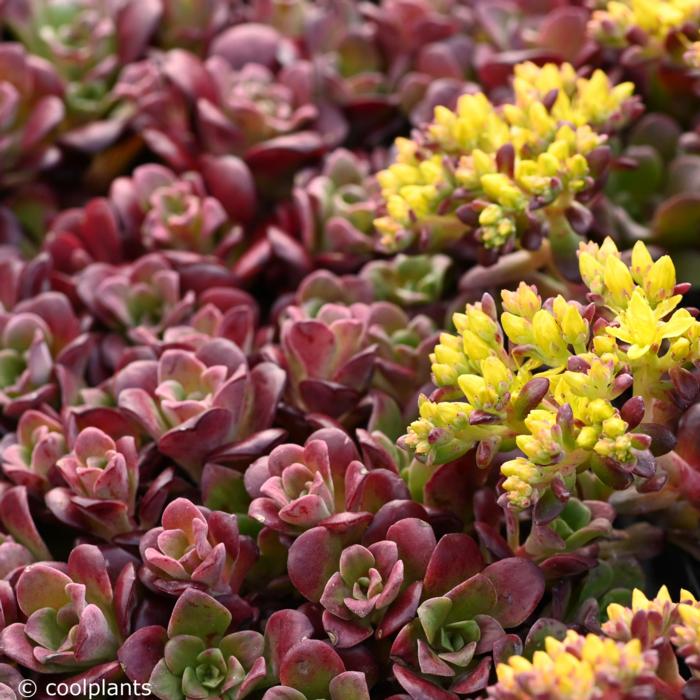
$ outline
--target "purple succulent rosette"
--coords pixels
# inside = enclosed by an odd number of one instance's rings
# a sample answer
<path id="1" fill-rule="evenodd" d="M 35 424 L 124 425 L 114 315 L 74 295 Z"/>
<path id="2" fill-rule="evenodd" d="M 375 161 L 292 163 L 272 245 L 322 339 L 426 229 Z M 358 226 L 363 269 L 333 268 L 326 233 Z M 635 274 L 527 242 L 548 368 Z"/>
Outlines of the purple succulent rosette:
<path id="1" fill-rule="evenodd" d="M 77 293 L 95 317 L 108 327 L 117 331 L 126 332 L 132 342 L 144 344 L 156 344 L 166 328 L 183 322 L 192 313 L 195 303 L 195 293 L 191 290 L 187 292 L 182 292 L 180 276 L 164 257 L 158 254 L 144 255 L 131 265 L 118 268 L 98 263 L 88 266 L 77 278 Z"/>
<path id="2" fill-rule="evenodd" d="M 250 171 L 242 161 L 232 156 L 201 158 L 201 172 L 189 172 L 179 175 L 162 166 L 151 164 L 137 167 L 130 178 L 117 178 L 111 185 L 110 199 L 128 234 L 141 241 L 146 248 L 188 251 L 225 257 L 242 242 L 242 231 L 237 224 L 248 222 L 255 210 L 255 189 Z"/>
<path id="3" fill-rule="evenodd" d="M 135 441 L 132 436 L 125 436 L 115 440 L 97 427 L 87 427 L 78 434 L 69 453 L 56 461 L 56 468 L 68 487 L 59 486 L 48 492 L 45 497 L 47 506 L 60 521 L 109 541 L 136 529 L 136 495 L 139 482 L 139 460 Z"/>
<path id="4" fill-rule="evenodd" d="M 189 588 L 177 599 L 166 629 L 159 626 L 145 626 L 128 638 L 119 651 L 119 659 L 126 674 L 133 681 L 150 684 L 151 692 L 162 700 L 179 700 L 183 698 L 222 698 L 241 699 L 250 695 L 266 679 L 267 667 L 263 654 L 265 644 L 263 636 L 259 632 L 248 630 L 229 632 L 232 617 L 228 609 L 209 595 L 197 589 Z"/>
<path id="5" fill-rule="evenodd" d="M 292 444 L 278 445 L 265 457 L 261 458 L 249 466 L 244 475 L 244 483 L 249 496 L 253 499 L 248 510 L 249 515 L 267 527 L 287 535 L 295 535 L 321 524 L 341 531 L 370 522 L 372 512 L 379 510 L 386 502 L 407 497 L 408 493 L 405 485 L 397 475 L 385 469 L 369 470 L 358 460 L 358 452 L 347 434 L 338 428 L 324 428 L 313 433 L 303 446 Z"/>
<path id="6" fill-rule="evenodd" d="M 95 153 L 111 143 L 123 132 L 124 118 L 110 113 L 116 104 L 111 91 L 120 68 L 139 57 L 145 50 L 147 43 L 157 24 L 161 11 L 159 0 L 129 1 L 118 3 L 105 3 L 92 0 L 71 0 L 58 6 L 49 0 L 6 0 L 5 21 L 29 52 L 50 62 L 65 86 L 63 97 L 69 125 L 74 129 L 64 136 L 65 143 Z"/>
<path id="7" fill-rule="evenodd" d="M 16 622 L 5 628 L 0 636 L 0 644 L 5 655 L 21 665 L 39 673 L 57 673 L 92 669 L 98 665 L 116 660 L 119 647 L 128 634 L 135 576 L 133 565 L 126 565 L 112 584 L 107 571 L 105 559 L 97 547 L 90 545 L 79 545 L 69 555 L 67 566 L 38 563 L 26 567 L 17 581 L 15 589 L 18 607 L 26 618 L 26 622 Z"/>
<path id="8" fill-rule="evenodd" d="M 0 401 L 6 414 L 17 416 L 27 409 L 57 400 L 61 392 L 70 395 L 71 387 L 82 378 L 91 344 L 90 336 L 81 332 L 80 323 L 66 297 L 59 292 L 46 292 L 17 304 L 11 312 L 0 312 Z"/>
<path id="9" fill-rule="evenodd" d="M 160 451 L 173 459 L 187 470 L 194 479 L 199 476 L 206 460 L 217 453 L 224 454 L 244 442 L 254 454 L 279 438 L 279 432 L 269 430 L 277 408 L 277 401 L 284 384 L 284 371 L 271 363 L 263 362 L 250 369 L 240 349 L 229 340 L 215 339 L 202 345 L 196 352 L 174 349 L 165 350 L 158 361 L 138 361 L 135 367 L 128 365 L 115 378 L 119 408 L 134 419 L 157 444 Z"/>
<path id="10" fill-rule="evenodd" d="M 56 465 L 59 459 L 68 453 L 67 429 L 59 416 L 37 410 L 31 409 L 24 412 L 19 419 L 16 432 L 5 437 L 0 445 L 2 465 L 5 476 L 16 484 L 26 486 L 29 491 L 35 494 L 42 494 L 55 482 Z"/>
<path id="11" fill-rule="evenodd" d="M 17 185 L 27 181 L 38 172 L 57 163 L 60 157 L 60 152 L 54 143 L 58 127 L 64 117 L 63 86 L 49 62 L 27 52 L 20 44 L 4 43 L 0 48 L 0 158 L 3 164 L 3 171 L 0 177 L 0 184 L 3 188 Z"/>
<path id="12" fill-rule="evenodd" d="M 161 526 L 150 530 L 140 539 L 139 547 L 144 564 L 139 577 L 149 588 L 170 595 L 179 595 L 189 589 L 196 588 L 217 597 L 238 593 L 248 571 L 258 555 L 254 543 L 249 537 L 240 536 L 236 516 L 218 511 L 211 511 L 184 498 L 178 498 L 170 503 L 163 512 Z"/>

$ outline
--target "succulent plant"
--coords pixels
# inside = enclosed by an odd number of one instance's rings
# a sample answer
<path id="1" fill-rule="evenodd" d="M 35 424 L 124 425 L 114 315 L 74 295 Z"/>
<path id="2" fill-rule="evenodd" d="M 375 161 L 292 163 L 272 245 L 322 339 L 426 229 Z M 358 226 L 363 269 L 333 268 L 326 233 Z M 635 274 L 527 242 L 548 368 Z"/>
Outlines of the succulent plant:
<path id="1" fill-rule="evenodd" d="M 232 617 L 228 609 L 207 594 L 190 587 L 177 599 L 166 629 L 158 626 L 144 626 L 128 638 L 119 651 L 119 659 L 128 677 L 136 682 L 149 683 L 152 693 L 162 700 L 181 700 L 185 698 L 223 698 L 232 700 L 247 697 L 266 677 L 266 663 L 263 656 L 264 640 L 260 633 L 249 630 L 228 633 Z"/>
<path id="2" fill-rule="evenodd" d="M 599 70 L 588 80 L 577 77 L 572 65 L 538 67 L 528 62 L 515 68 L 513 101 L 496 108 L 483 93 L 461 96 L 456 112 L 438 106 L 432 123 L 416 134 L 415 140 L 398 139 L 396 162 L 378 175 L 387 211 L 375 221 L 382 245 L 390 250 L 403 250 L 413 245 L 423 250 L 441 251 L 470 234 L 483 250 L 482 259 L 493 262 L 495 252 L 518 245 L 537 249 L 544 234 L 548 234 L 555 254 L 569 274 L 577 239 L 570 221 L 588 221 L 590 217 L 576 198 L 593 191 L 607 159 L 605 133 L 622 127 L 637 110 L 631 82 L 612 87 L 606 74 Z"/>
<path id="3" fill-rule="evenodd" d="M 489 698 L 518 700 L 535 696 L 545 698 L 587 698 L 602 697 L 607 693 L 635 695 L 645 695 L 649 697 L 672 697 L 656 691 L 658 683 L 656 673 L 658 661 L 653 651 L 642 651 L 640 643 L 636 640 L 623 644 L 591 634 L 583 636 L 571 630 L 562 642 L 552 637 L 547 638 L 546 651 L 538 651 L 531 662 L 520 656 L 514 656 L 498 667 L 498 683 L 489 688 Z"/>
<path id="4" fill-rule="evenodd" d="M 119 387 L 118 400 L 119 408 L 133 418 L 151 438 L 158 442 L 159 449 L 185 467 L 195 479 L 199 475 L 207 457 L 231 444 L 246 441 L 252 450 L 264 450 L 279 434 L 268 431 L 277 408 L 277 403 L 284 381 L 284 373 L 271 363 L 260 363 L 250 370 L 240 349 L 229 340 L 215 339 L 203 344 L 196 352 L 174 349 L 166 350 L 158 361 L 142 361 L 138 372 L 132 372 L 129 365 L 115 378 Z"/>
<path id="5" fill-rule="evenodd" d="M 0 643 L 5 654 L 19 664 L 40 673 L 52 673 L 90 669 L 98 664 L 115 660 L 121 642 L 128 634 L 135 576 L 133 565 L 125 565 L 113 585 L 108 575 L 104 558 L 99 549 L 92 545 L 79 545 L 69 555 L 66 571 L 44 562 L 31 565 L 24 569 L 16 584 L 17 603 L 27 622 L 16 622 L 5 628 L 0 637 Z"/>
<path id="6" fill-rule="evenodd" d="M 178 498 L 170 503 L 165 509 L 162 516 L 162 525 L 147 532 L 141 539 L 139 545 L 144 566 L 140 573 L 141 579 L 149 588 L 171 595 L 178 595 L 189 589 L 202 590 L 214 596 L 220 596 L 238 592 L 246 574 L 256 557 L 255 546 L 251 539 L 239 534 L 236 516 L 195 506 L 192 502 L 184 498 Z"/>
<path id="7" fill-rule="evenodd" d="M 4 188 L 16 185 L 26 181 L 42 170 L 55 164 L 61 155 L 54 144 L 57 128 L 64 118 L 63 88 L 50 63 L 26 52 L 20 44 L 4 43 L 0 49 L 0 89 L 2 96 L 2 116 L 0 120 L 2 175 L 0 185 Z"/>
<path id="8" fill-rule="evenodd" d="M 35 494 L 43 494 L 52 483 L 52 477 L 55 473 L 57 461 L 68 452 L 65 426 L 59 417 L 36 410 L 27 410 L 20 416 L 16 433 L 6 436 L 3 440 L 1 457 L 4 474 L 14 483 L 26 486 L 29 491 Z"/>
<path id="9" fill-rule="evenodd" d="M 128 232 L 149 248 L 192 251 L 205 254 L 214 253 L 224 256 L 241 241 L 242 232 L 235 224 L 249 220 L 255 208 L 255 193 L 251 175 L 244 163 L 232 156 L 202 159 L 202 174 L 191 172 L 178 176 L 167 168 L 152 164 L 141 166 L 135 169 L 131 177 L 118 178 L 112 183 L 110 198 L 119 217 Z"/>
<path id="10" fill-rule="evenodd" d="M 700 0 L 495 0 L 332 0 L 0 0 L 0 235 L 0 657 L 0 699 L 61 694 L 150 694 L 162 700 L 692 700 L 700 697 L 700 596 L 694 560 L 700 559 L 700 326 L 698 308 L 700 209 Z"/>
<path id="11" fill-rule="evenodd" d="M 81 333 L 79 321 L 65 296 L 57 292 L 46 292 L 16 305 L 12 311 L 0 314 L 0 401 L 6 414 L 18 415 L 24 410 L 57 399 L 59 388 L 67 390 L 70 383 L 77 381 L 83 371 L 90 347 L 90 337 Z"/>
<path id="12" fill-rule="evenodd" d="M 139 482 L 138 454 L 134 438 L 128 435 L 115 440 L 98 428 L 88 427 L 81 431 L 75 439 L 70 452 L 56 461 L 56 468 L 67 485 L 54 488 L 45 495 L 47 506 L 58 519 L 70 525 L 92 533 L 106 540 L 128 533 L 135 529 L 136 494 Z"/>
<path id="13" fill-rule="evenodd" d="M 65 101 L 68 114 L 74 126 L 90 125 L 80 133 L 83 139 L 94 139 L 95 144 L 109 142 L 117 123 L 108 119 L 101 123 L 97 120 L 106 116 L 113 104 L 111 90 L 120 66 L 136 59 L 141 55 L 158 21 L 160 10 L 158 0 L 113 4 L 90 0 L 72 0 L 58 4 L 45 0 L 8 0 L 6 10 L 6 23 L 30 52 L 50 61 L 66 86 Z"/>
<path id="14" fill-rule="evenodd" d="M 494 301 L 488 296 L 453 319 L 459 336 L 443 335 L 433 355 L 433 374 L 438 387 L 438 401 L 420 400 L 421 419 L 412 424 L 405 442 L 431 461 L 444 463 L 477 446 L 477 462 L 488 465 L 499 448 L 515 443 L 522 454 L 502 464 L 504 498 L 514 508 L 526 508 L 537 503 L 550 488 L 555 499 L 566 502 L 578 473 L 590 468 L 597 479 L 612 489 L 626 489 L 637 479 L 648 482 L 651 491 L 664 485 L 656 480 L 650 435 L 634 429 L 646 418 L 653 422 L 657 404 L 673 389 L 673 382 L 661 380 L 693 361 L 697 322 L 686 309 L 675 310 L 686 287 L 676 285 L 674 265 L 667 256 L 654 262 L 642 242 L 635 245 L 630 268 L 623 263 L 611 239 L 602 245 L 582 244 L 580 262 L 582 276 L 591 293 L 592 303 L 586 307 L 558 297 L 543 304 L 535 290 L 522 283 L 515 293 L 504 289 L 502 325 L 497 324 Z M 631 386 L 633 397 L 618 409 L 615 400 Z M 510 353 L 504 345 L 504 332 L 511 342 Z M 507 426 L 512 419 L 518 426 L 512 433 Z M 598 317 L 602 308 L 614 316 Z"/>

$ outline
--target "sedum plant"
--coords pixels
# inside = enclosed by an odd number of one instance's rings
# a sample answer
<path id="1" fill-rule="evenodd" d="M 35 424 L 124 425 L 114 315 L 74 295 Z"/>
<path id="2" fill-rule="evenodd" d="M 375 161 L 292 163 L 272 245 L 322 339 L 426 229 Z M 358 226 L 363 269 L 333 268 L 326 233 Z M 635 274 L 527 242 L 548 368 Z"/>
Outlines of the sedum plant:
<path id="1" fill-rule="evenodd" d="M 422 396 L 419 402 L 420 418 L 411 424 L 404 442 L 422 459 L 440 465 L 476 448 L 477 465 L 487 467 L 499 450 L 519 449 L 519 455 L 500 464 L 504 501 L 514 510 L 524 510 L 551 496 L 564 503 L 577 484 L 577 476 L 585 472 L 611 489 L 659 489 L 661 484 L 655 468 L 651 432 L 645 425 L 656 420 L 662 404 L 674 390 L 674 378 L 698 358 L 698 323 L 688 310 L 677 308 L 688 285 L 677 285 L 673 262 L 665 255 L 654 263 L 644 243 L 637 243 L 627 265 L 610 238 L 602 245 L 582 244 L 578 255 L 581 274 L 590 294 L 588 305 L 558 297 L 542 300 L 535 289 L 523 283 L 514 291 L 502 291 L 503 312 L 498 322 L 495 303 L 488 295 L 452 318 L 458 335 L 443 334 L 433 354 L 433 376 L 439 388 L 432 398 Z"/>
<path id="2" fill-rule="evenodd" d="M 590 79 L 580 78 L 570 64 L 537 66 L 528 62 L 515 67 L 512 100 L 498 107 L 483 93 L 462 95 L 455 111 L 437 106 L 433 122 L 418 130 L 412 139 L 397 139 L 395 162 L 378 175 L 387 212 L 374 221 L 384 248 L 397 251 L 412 246 L 433 251 L 443 250 L 469 236 L 483 249 L 483 260 L 492 260 L 496 252 L 519 245 L 529 248 L 538 247 L 543 236 L 548 234 L 555 249 L 565 256 L 575 249 L 574 227 L 590 216 L 578 201 L 594 192 L 609 155 L 608 134 L 620 129 L 638 110 L 631 82 L 613 85 L 603 71 L 596 71 Z"/>

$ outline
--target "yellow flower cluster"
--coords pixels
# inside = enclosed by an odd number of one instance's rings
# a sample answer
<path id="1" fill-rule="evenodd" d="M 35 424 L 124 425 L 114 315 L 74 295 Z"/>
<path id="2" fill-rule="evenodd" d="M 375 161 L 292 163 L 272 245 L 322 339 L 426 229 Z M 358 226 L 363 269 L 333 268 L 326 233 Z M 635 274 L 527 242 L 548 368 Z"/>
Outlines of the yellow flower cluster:
<path id="1" fill-rule="evenodd" d="M 666 586 L 663 586 L 652 600 L 648 599 L 644 593 L 636 588 L 633 592 L 631 606 L 629 607 L 614 603 L 607 606 L 607 614 L 608 620 L 603 626 L 603 632 L 608 636 L 618 641 L 628 641 L 634 638 L 644 626 L 641 622 L 642 614 L 651 616 L 653 620 L 653 632 L 648 640 L 651 644 L 655 637 L 667 637 L 679 621 L 678 612 L 678 604 L 673 602 Z M 694 604 L 695 600 L 690 591 L 681 590 L 680 599 L 683 603 Z M 637 621 L 633 633 L 633 620 L 636 616 Z"/>
<path id="2" fill-rule="evenodd" d="M 700 20 L 700 2 L 696 0 L 613 0 L 604 4 L 603 8 L 594 12 L 589 24 L 589 33 L 600 42 L 615 47 L 624 47 L 628 45 L 630 33 L 635 30 L 643 32 L 646 42 L 647 51 L 657 55 L 665 52 L 665 43 L 669 34 L 681 31 L 685 26 L 698 24 Z"/>
<path id="3" fill-rule="evenodd" d="M 581 275 L 596 305 L 585 307 L 559 296 L 543 302 L 534 288 L 522 283 L 515 291 L 502 290 L 503 313 L 498 324 L 493 300 L 488 297 L 453 317 L 457 335 L 443 334 L 431 357 L 434 381 L 441 387 L 438 399 L 419 398 L 419 418 L 411 424 L 404 442 L 422 459 L 439 464 L 454 459 L 484 441 L 497 448 L 519 448 L 523 455 L 502 464 L 503 486 L 512 508 L 527 509 L 558 476 L 569 484 L 580 471 L 590 469 L 609 486 L 618 487 L 616 478 L 606 478 L 606 469 L 616 465 L 628 475 L 649 445 L 648 437 L 632 432 L 614 402 L 630 386 L 647 401 L 662 394 L 669 386 L 663 378 L 670 369 L 700 359 L 700 323 L 685 309 L 676 309 L 681 299 L 672 262 L 666 255 L 655 262 L 642 242 L 635 245 L 629 267 L 609 238 L 600 247 L 593 243 L 582 244 L 579 257 Z"/>
<path id="4" fill-rule="evenodd" d="M 562 641 L 550 636 L 545 641 L 545 651 L 535 651 L 532 662 L 521 656 L 511 656 L 507 663 L 500 663 L 497 668 L 498 683 L 489 689 L 489 697 L 498 700 L 531 700 L 535 698 L 543 700 L 594 700 L 607 697 L 627 697 L 626 693 L 641 686 L 652 685 L 658 662 L 656 652 L 644 651 L 639 640 L 621 643 L 592 634 L 584 636 L 570 629 Z"/>
<path id="5" fill-rule="evenodd" d="M 517 700 L 536 697 L 545 700 L 596 700 L 607 697 L 627 697 L 626 692 L 634 689 L 634 697 L 676 697 L 676 690 L 685 684 L 673 660 L 672 645 L 696 678 L 700 678 L 700 604 L 689 591 L 681 590 L 680 603 L 674 603 L 664 585 L 653 599 L 649 599 L 639 590 L 634 590 L 631 607 L 611 603 L 607 609 L 608 621 L 602 626 L 602 635 L 589 634 L 584 636 L 570 630 L 562 642 L 550 636 L 544 640 L 544 650 L 535 652 L 531 661 L 516 655 L 497 666 L 498 682 L 489 689 L 489 697 L 495 700 Z M 662 655 L 663 663 L 659 663 L 658 653 Z"/>
<path id="6" fill-rule="evenodd" d="M 436 108 L 433 122 L 413 141 L 403 138 L 397 139 L 395 162 L 377 175 L 386 205 L 386 214 L 375 221 L 383 246 L 392 251 L 411 245 L 417 235 L 429 249 L 439 249 L 463 236 L 470 229 L 456 213 L 461 206 L 472 204 L 473 228 L 478 230 L 482 246 L 500 249 L 530 226 L 534 217 L 545 217 L 548 208 L 565 210 L 575 196 L 592 182 L 587 156 L 607 140 L 602 130 L 622 124 L 633 89 L 631 82 L 613 86 L 603 71 L 596 71 L 590 79 L 579 78 L 570 64 L 537 66 L 531 63 L 516 65 L 513 83 L 514 97 L 511 103 L 496 107 L 482 93 L 461 96 L 455 111 L 440 106 Z"/>

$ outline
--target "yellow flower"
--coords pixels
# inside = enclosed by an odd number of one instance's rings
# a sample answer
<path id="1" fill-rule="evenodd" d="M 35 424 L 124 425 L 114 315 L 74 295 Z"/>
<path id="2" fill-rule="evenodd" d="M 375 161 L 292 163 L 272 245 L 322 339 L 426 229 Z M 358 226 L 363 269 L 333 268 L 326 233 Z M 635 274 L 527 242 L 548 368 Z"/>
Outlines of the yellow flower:
<path id="1" fill-rule="evenodd" d="M 433 121 L 424 128 L 418 140 L 397 139 L 395 162 L 376 176 L 386 205 L 386 215 L 378 217 L 375 223 L 382 246 L 390 250 L 406 247 L 420 234 L 422 244 L 437 248 L 453 242 L 472 230 L 485 248 L 502 248 L 525 232 L 530 225 L 525 214 L 546 219 L 546 208 L 560 197 L 569 200 L 590 185 L 588 154 L 606 141 L 610 125 L 618 127 L 624 119 L 619 118 L 631 95 L 632 83 L 612 86 L 606 74 L 597 70 L 590 79 L 578 77 L 571 64 L 539 66 L 525 62 L 515 68 L 513 103 L 496 106 L 482 93 L 460 96 L 455 111 L 439 105 L 435 110 Z M 487 203 L 480 211 L 478 225 L 465 225 L 457 215 L 459 207 L 477 201 Z M 548 104 L 555 91 L 554 104 Z"/>
<path id="2" fill-rule="evenodd" d="M 697 0 L 633 0 L 611 0 L 604 8 L 593 13 L 589 26 L 589 33 L 603 43 L 619 47 L 627 46 L 629 31 L 635 28 L 642 29 L 647 38 L 644 50 L 653 55 L 660 55 L 666 51 L 666 40 L 669 34 L 681 30 L 684 24 L 696 24 L 700 19 L 700 7 Z"/>
<path id="3" fill-rule="evenodd" d="M 628 308 L 621 312 L 619 316 L 619 326 L 609 326 L 605 329 L 609 334 L 630 345 L 625 354 L 632 361 L 637 361 L 649 352 L 656 353 L 664 339 L 674 338 L 685 334 L 696 321 L 686 309 L 677 310 L 668 321 L 663 321 L 662 317 L 668 313 L 667 305 L 661 304 L 654 310 L 641 289 L 636 288 L 632 295 Z"/>
<path id="4" fill-rule="evenodd" d="M 562 641 L 547 636 L 544 650 L 535 652 L 531 662 L 521 656 L 511 656 L 506 663 L 500 663 L 497 667 L 497 683 L 489 689 L 489 697 L 495 700 L 529 700 L 540 697 L 555 700 L 592 700 L 603 697 L 621 697 L 637 687 L 648 685 L 651 691 L 658 660 L 655 653 L 643 651 L 637 639 L 624 644 L 592 634 L 584 636 L 570 629 Z"/>

